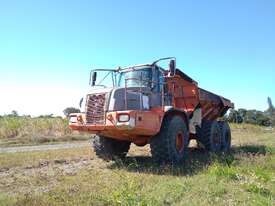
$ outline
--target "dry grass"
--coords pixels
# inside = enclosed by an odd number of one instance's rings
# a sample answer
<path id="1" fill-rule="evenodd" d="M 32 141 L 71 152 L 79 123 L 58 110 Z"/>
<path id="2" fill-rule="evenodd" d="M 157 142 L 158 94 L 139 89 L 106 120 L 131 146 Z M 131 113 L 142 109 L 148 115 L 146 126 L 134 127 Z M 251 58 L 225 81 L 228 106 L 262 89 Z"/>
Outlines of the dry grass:
<path id="1" fill-rule="evenodd" d="M 194 148 L 190 148 L 190 155 L 188 159 L 182 166 L 174 167 L 154 165 L 149 155 L 149 148 L 132 147 L 128 157 L 124 160 L 105 162 L 95 157 L 94 152 L 87 147 L 82 148 L 52 151 L 9 154 L 1 154 L 0 159 L 0 201 L 1 205 L 275 205 L 275 131 L 248 125 L 232 125 L 234 146 L 230 154 L 210 154 Z"/>
<path id="2" fill-rule="evenodd" d="M 85 134 L 81 134 L 77 132 L 73 132 L 72 130 L 68 128 L 68 122 L 66 119 L 58 118 L 41 118 L 19 117 L 5 117 L 0 117 L 0 147 L 7 146 L 12 146 L 31 145 L 47 143 L 58 143 L 56 142 L 87 140 L 90 135 Z"/>
<path id="3" fill-rule="evenodd" d="M 0 137 L 1 139 L 27 136 L 59 136 L 66 135 L 71 133 L 71 130 L 67 127 L 68 123 L 67 120 L 60 118 L 41 118 L 19 117 L 7 117 L 9 116 L 0 118 Z"/>

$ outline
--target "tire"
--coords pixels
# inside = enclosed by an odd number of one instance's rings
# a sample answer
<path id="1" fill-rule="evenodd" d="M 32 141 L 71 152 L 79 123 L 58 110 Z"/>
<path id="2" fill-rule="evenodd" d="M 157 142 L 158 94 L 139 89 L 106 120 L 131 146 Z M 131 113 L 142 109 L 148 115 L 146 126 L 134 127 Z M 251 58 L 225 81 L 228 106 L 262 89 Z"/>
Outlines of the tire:
<path id="1" fill-rule="evenodd" d="M 221 131 L 221 151 L 225 152 L 229 152 L 231 147 L 231 131 L 228 123 L 226 122 L 221 122 L 223 121 L 219 122 L 220 127 Z"/>
<path id="2" fill-rule="evenodd" d="M 189 135 L 185 120 L 181 116 L 177 115 L 178 116 L 168 116 L 164 118 L 161 128 L 159 133 L 151 139 L 150 144 L 151 151 L 152 157 L 157 163 L 162 164 L 170 164 L 174 165 L 179 163 L 187 156 L 188 150 Z"/>
<path id="3" fill-rule="evenodd" d="M 200 142 L 197 140 L 196 139 L 197 144 L 197 148 L 201 149 L 205 149 L 204 145 Z"/>
<path id="4" fill-rule="evenodd" d="M 93 140 L 93 147 L 96 154 L 99 158 L 106 160 L 110 160 L 118 158 L 124 158 L 126 155 L 130 147 L 131 142 L 125 141 L 117 140 L 102 136 L 96 135 Z"/>
<path id="5" fill-rule="evenodd" d="M 201 146 L 208 151 L 213 152 L 217 152 L 221 151 L 221 144 L 222 146 L 221 140 L 222 142 L 220 124 L 216 121 L 209 121 L 203 120 L 202 123 L 201 128 L 197 128 L 197 141 L 199 146 L 201 147 Z"/>

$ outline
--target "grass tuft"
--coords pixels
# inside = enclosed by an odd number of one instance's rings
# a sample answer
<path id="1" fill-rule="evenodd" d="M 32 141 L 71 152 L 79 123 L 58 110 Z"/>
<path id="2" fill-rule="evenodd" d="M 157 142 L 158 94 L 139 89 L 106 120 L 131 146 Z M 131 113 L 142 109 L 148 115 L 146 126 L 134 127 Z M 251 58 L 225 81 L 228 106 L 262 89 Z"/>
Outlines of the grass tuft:
<path id="1" fill-rule="evenodd" d="M 234 180 L 237 181 L 241 179 L 241 176 L 238 171 L 236 167 L 230 167 L 226 165 L 223 165 L 218 163 L 214 163 L 209 169 L 209 174 L 219 178 L 225 178 L 230 180 Z"/>
<path id="2" fill-rule="evenodd" d="M 270 197 L 271 200 L 272 196 L 271 198 L 272 194 L 270 190 L 266 188 L 262 185 L 261 184 L 257 184 L 253 183 L 254 184 L 249 184 L 246 186 L 246 190 L 249 192 L 250 192 L 254 193 L 259 194 L 266 197 Z"/>

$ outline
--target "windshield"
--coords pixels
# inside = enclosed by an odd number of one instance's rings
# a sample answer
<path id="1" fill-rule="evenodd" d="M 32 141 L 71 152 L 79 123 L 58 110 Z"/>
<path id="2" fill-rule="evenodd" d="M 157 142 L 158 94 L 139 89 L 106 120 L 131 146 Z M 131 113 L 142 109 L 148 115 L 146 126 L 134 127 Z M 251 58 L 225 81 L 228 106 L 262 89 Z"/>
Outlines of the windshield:
<path id="1" fill-rule="evenodd" d="M 139 86 L 146 87 L 150 87 L 151 82 L 152 78 L 152 70 L 149 66 L 148 68 L 146 68 L 135 70 L 134 69 L 132 70 L 119 73 L 118 84 L 119 87 L 124 87 L 125 85 L 125 79 L 127 82 L 127 87 L 141 87 Z"/>

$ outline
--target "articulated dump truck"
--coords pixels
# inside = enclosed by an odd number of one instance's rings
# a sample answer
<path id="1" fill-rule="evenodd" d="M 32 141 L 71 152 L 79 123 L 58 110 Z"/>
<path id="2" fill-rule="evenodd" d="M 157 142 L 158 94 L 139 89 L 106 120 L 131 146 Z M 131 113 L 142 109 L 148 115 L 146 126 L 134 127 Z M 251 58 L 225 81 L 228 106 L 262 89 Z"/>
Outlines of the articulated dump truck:
<path id="1" fill-rule="evenodd" d="M 90 90 L 82 102 L 83 111 L 80 113 L 74 113 L 69 116 L 69 125 L 73 130 L 84 131 L 94 134 L 93 145 L 95 151 L 98 157 L 105 159 L 111 159 L 115 157 L 124 158 L 133 142 L 136 146 L 144 146 L 150 143 L 152 158 L 162 164 L 178 164 L 186 157 L 190 140 L 195 139 L 200 147 L 212 152 L 225 151 L 230 150 L 231 144 L 231 133 L 228 123 L 223 121 L 219 121 L 229 108 L 233 108 L 234 104 L 229 100 L 198 87 L 198 83 L 191 78 L 176 67 L 176 62 L 175 58 L 170 57 L 160 59 L 152 63 L 132 66 L 125 68 L 118 67 L 117 69 L 95 69 L 90 72 Z M 166 69 L 160 66 L 160 61 L 168 61 L 169 63 Z M 102 84 L 108 75 L 112 77 L 106 84 Z M 105 72 L 107 75 L 100 75 Z"/>

